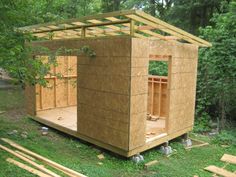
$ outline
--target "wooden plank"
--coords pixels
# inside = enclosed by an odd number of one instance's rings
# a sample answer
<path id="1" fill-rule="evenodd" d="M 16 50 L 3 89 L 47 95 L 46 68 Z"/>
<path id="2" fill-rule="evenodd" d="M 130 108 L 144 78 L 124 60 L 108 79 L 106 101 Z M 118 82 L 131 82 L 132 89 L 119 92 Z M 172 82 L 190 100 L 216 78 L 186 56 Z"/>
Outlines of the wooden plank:
<path id="1" fill-rule="evenodd" d="M 119 31 L 122 32 L 120 27 L 118 27 L 114 25 L 105 25 L 107 26 L 103 26 L 109 29 L 110 29 L 114 30 L 112 31 L 114 32 L 110 31 L 103 30 L 104 33 L 110 35 L 119 35 L 119 33 L 116 33 L 114 31 L 115 30 L 119 32 Z M 102 23 L 102 21 L 94 19 L 90 19 L 92 20 L 86 20 L 89 21 L 90 23 L 97 24 Z"/>
<path id="2" fill-rule="evenodd" d="M 156 29 L 156 28 L 149 26 L 135 26 L 135 29 L 142 32 L 152 36 L 155 37 L 157 37 L 161 39 L 166 40 L 165 36 L 159 34 L 154 32 L 150 31 L 150 29 Z M 107 17 L 109 18 L 105 18 L 111 21 L 116 21 L 120 20 L 114 17 Z M 146 37 L 138 33 L 135 33 L 135 37 L 137 37 L 141 38 Z M 130 24 L 121 24 L 124 26 L 130 28 Z M 125 33 L 127 32 L 123 31 L 121 32 L 125 32 Z"/>
<path id="3" fill-rule="evenodd" d="M 209 171 L 218 175 L 220 175 L 224 177 L 236 177 L 236 174 L 232 172 L 226 170 L 222 168 L 217 167 L 213 165 L 211 165 L 203 169 Z"/>
<path id="4" fill-rule="evenodd" d="M 161 38 L 159 39 L 166 40 L 165 36 L 159 34 L 155 32 L 148 30 L 139 30 L 154 37 Z"/>
<path id="5" fill-rule="evenodd" d="M 136 21 L 132 20 L 130 22 L 130 36 L 134 36 L 135 32 L 135 22 Z"/>
<path id="6" fill-rule="evenodd" d="M 128 19 L 123 19 L 125 20 L 121 20 L 114 22 L 104 22 L 97 24 L 84 24 L 79 26 L 75 26 L 63 28 L 53 29 L 44 30 L 32 32 L 33 34 L 40 33 L 45 33 L 57 31 L 61 31 L 74 29 L 78 29 L 84 27 L 96 27 L 108 25 L 121 24 L 130 22 L 130 20 Z"/>
<path id="7" fill-rule="evenodd" d="M 51 177 L 51 175 L 48 175 L 44 173 L 29 166 L 15 160 L 11 158 L 7 158 L 6 161 L 15 165 L 27 171 L 40 177 Z"/>
<path id="8" fill-rule="evenodd" d="M 224 161 L 229 163 L 236 164 L 236 156 L 231 155 L 227 154 L 224 154 L 221 159 L 221 161 Z"/>
<path id="9" fill-rule="evenodd" d="M 60 175 L 58 175 L 55 173 L 47 169 L 41 165 L 40 165 L 33 161 L 28 159 L 28 158 L 25 157 L 21 155 L 6 147 L 2 145 L 0 145 L 0 148 L 15 156 L 28 163 L 34 166 L 40 170 L 54 177 L 60 177 Z"/>
<path id="10" fill-rule="evenodd" d="M 71 174 L 72 175 L 76 176 L 77 177 L 86 177 L 86 176 L 73 170 L 59 164 L 44 157 L 29 150 L 10 140 L 5 138 L 1 138 L 1 140 L 7 143 L 13 147 L 24 152 L 24 153 L 28 154 L 41 161 L 42 161 L 47 164 L 58 169 L 60 169 L 60 171 L 64 172 L 64 171 Z M 1 144 L 0 146 L 1 148 Z"/>
<path id="11" fill-rule="evenodd" d="M 151 161 L 147 163 L 146 162 L 144 166 L 147 170 L 147 168 L 158 163 L 158 161 L 156 160 L 152 160 L 154 161 Z"/>
<path id="12" fill-rule="evenodd" d="M 205 44 L 200 43 L 190 38 L 178 33 L 167 28 L 163 28 L 159 26 L 161 25 L 156 24 L 156 23 L 139 16 L 135 15 L 131 14 L 133 15 L 126 15 L 126 17 L 130 18 L 137 21 L 151 26 L 157 29 L 159 29 L 163 31 L 178 37 L 183 39 L 191 43 L 202 46 L 205 46 Z"/>
<path id="13" fill-rule="evenodd" d="M 90 19 L 101 19 L 111 17 L 120 16 L 128 14 L 132 14 L 135 13 L 135 10 L 124 10 L 122 11 L 116 11 L 108 13 L 102 14 L 98 14 L 89 16 L 85 16 L 80 18 L 76 18 L 64 20 L 59 21 L 55 22 L 51 22 L 42 24 L 33 25 L 19 28 L 19 30 L 23 31 L 30 30 L 41 27 L 47 27 L 52 25 L 56 26 L 62 24 L 62 23 L 66 24 L 78 24 L 78 26 L 82 26 L 81 25 L 80 23 Z"/>
<path id="14" fill-rule="evenodd" d="M 33 161 L 37 160 L 36 159 L 20 151 L 18 151 L 16 150 L 15 152 Z"/>
<path id="15" fill-rule="evenodd" d="M 190 149 L 198 147 L 200 147 L 205 146 L 210 144 L 208 143 L 204 143 L 202 144 L 194 145 L 186 147 L 184 148 L 186 149 Z"/>
<path id="16" fill-rule="evenodd" d="M 136 10 L 135 14 L 136 14 L 144 18 L 150 20 L 148 21 L 152 21 L 164 27 L 165 28 L 172 30 L 176 32 L 189 38 L 190 39 L 192 39 L 200 43 L 200 44 L 204 44 L 205 46 L 210 47 L 212 46 L 212 44 L 204 40 L 189 33 L 181 29 L 171 25 L 159 19 L 154 17 L 139 10 Z"/>

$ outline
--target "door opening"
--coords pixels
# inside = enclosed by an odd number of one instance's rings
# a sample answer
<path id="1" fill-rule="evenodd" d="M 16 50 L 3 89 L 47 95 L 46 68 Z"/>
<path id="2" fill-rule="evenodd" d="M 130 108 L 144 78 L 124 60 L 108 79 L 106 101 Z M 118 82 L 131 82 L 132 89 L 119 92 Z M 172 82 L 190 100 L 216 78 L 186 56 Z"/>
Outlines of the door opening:
<path id="1" fill-rule="evenodd" d="M 168 91 L 169 85 L 168 80 L 169 66 L 169 62 L 170 56 L 162 56 L 156 55 L 154 56 L 150 56 L 149 65 L 148 87 L 147 113 L 146 126 L 146 140 L 149 141 L 167 135 L 167 125 L 169 101 L 169 89 Z"/>

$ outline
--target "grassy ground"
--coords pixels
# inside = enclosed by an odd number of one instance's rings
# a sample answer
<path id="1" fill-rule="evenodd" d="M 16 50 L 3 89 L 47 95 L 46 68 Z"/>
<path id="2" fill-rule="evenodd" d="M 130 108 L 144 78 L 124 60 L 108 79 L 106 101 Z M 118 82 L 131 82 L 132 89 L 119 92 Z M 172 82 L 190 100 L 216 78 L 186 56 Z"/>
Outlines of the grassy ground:
<path id="1" fill-rule="evenodd" d="M 211 143 L 207 146 L 186 151 L 183 147 L 179 140 L 171 141 L 171 146 L 177 151 L 169 157 L 164 156 L 158 152 L 158 147 L 143 153 L 146 162 L 139 164 L 134 164 L 131 160 L 122 158 L 121 157 L 107 151 L 101 149 L 55 130 L 50 129 L 48 136 L 42 136 L 40 130 L 42 125 L 25 116 L 23 105 L 23 92 L 18 90 L 0 90 L 0 111 L 7 111 L 0 114 L 0 137 L 4 137 L 9 138 L 26 147 L 40 154 L 66 166 L 91 177 L 98 177 L 96 176 L 106 177 L 113 176 L 111 177 L 132 176 L 139 177 L 143 176 L 170 177 L 188 177 L 196 175 L 203 177 L 212 176 L 212 174 L 203 170 L 203 168 L 209 165 L 214 165 L 222 167 L 226 164 L 220 161 L 221 156 L 225 153 L 236 155 L 236 148 L 233 144 L 228 147 L 223 147 L 218 144 L 213 144 L 209 138 L 199 135 L 197 137 Z M 5 159 L 12 156 L 4 151 L 0 150 L 0 177 L 24 177 L 33 176 L 33 175 L 17 167 L 6 162 Z M 144 163 L 157 159 L 159 163 L 147 169 L 144 169 Z M 236 165 L 227 165 L 226 169 L 233 171 L 236 170 Z M 104 153 L 105 159 L 101 161 L 96 156 L 102 152 Z M 28 133 L 28 138 L 23 138 L 20 134 L 25 131 Z M 15 134 L 8 134 L 13 130 L 17 130 L 19 132 Z M 102 166 L 97 163 L 102 161 Z M 0 141 L 1 144 L 7 145 Z"/>

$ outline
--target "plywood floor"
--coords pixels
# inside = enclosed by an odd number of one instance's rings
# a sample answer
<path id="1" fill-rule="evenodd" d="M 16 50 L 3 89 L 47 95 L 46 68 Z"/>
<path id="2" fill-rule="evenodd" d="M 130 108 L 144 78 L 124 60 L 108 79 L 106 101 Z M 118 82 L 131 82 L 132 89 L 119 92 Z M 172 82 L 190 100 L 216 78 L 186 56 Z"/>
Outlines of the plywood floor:
<path id="1" fill-rule="evenodd" d="M 36 116 L 46 120 L 54 123 L 72 130 L 77 131 L 77 106 L 72 106 L 70 107 L 60 108 L 56 108 L 48 110 L 38 111 Z"/>
<path id="2" fill-rule="evenodd" d="M 146 121 L 146 139 L 152 138 L 162 134 L 165 133 L 166 133 L 165 130 L 165 120 L 163 119 L 159 119 L 155 121 L 147 120 Z"/>
<path id="3" fill-rule="evenodd" d="M 37 117 L 41 117 L 40 118 L 48 121 L 58 125 L 69 129 L 75 131 L 77 131 L 77 106 L 72 106 L 70 107 L 60 108 L 56 108 L 47 110 L 39 111 L 37 113 Z M 164 133 L 166 133 L 165 130 L 165 121 L 164 119 L 160 119 L 156 121 L 147 120 L 146 125 L 146 137 L 147 141 L 148 139 L 150 140 Z"/>

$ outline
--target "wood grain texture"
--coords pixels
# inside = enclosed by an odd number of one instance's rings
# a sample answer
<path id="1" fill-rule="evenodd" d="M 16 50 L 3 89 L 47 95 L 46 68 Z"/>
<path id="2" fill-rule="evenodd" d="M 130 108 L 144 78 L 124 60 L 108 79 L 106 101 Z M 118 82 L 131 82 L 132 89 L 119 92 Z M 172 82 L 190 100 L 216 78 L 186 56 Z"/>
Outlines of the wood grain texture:
<path id="1" fill-rule="evenodd" d="M 63 172 L 66 172 L 66 174 L 70 174 L 70 176 L 82 177 L 86 177 L 86 176 L 73 170 L 66 167 L 55 162 L 40 155 L 27 149 L 11 140 L 5 138 L 1 138 L 1 140 L 13 147 L 33 157 L 53 167 Z M 39 168 L 43 168 L 42 165 L 39 165 Z M 5 149 L 9 152 L 11 152 L 8 149 L 4 148 Z M 49 174 L 53 176 L 53 174 L 50 174 L 49 172 Z M 1 148 L 3 146 L 1 145 L 0 145 Z M 22 156 L 21 159 L 23 159 Z M 18 156 L 19 158 L 19 155 Z"/>
<path id="2" fill-rule="evenodd" d="M 232 172 L 226 170 L 222 168 L 217 167 L 213 165 L 211 165 L 205 168 L 204 169 L 211 172 L 216 174 L 219 175 L 223 176 L 224 177 L 236 177 L 236 174 Z"/>
<path id="3" fill-rule="evenodd" d="M 168 84 L 169 82 L 169 95 L 170 93 L 168 109 L 166 109 L 168 113 L 167 125 L 168 129 L 168 133 L 173 133 L 180 130 L 193 125 L 194 119 L 195 100 L 196 88 L 197 65 L 198 47 L 193 45 L 188 44 L 172 43 L 163 41 L 151 40 L 150 43 L 150 54 L 155 55 L 171 55 L 171 63 L 169 63 L 170 68 L 169 71 Z"/>
<path id="4" fill-rule="evenodd" d="M 40 177 L 51 177 L 51 175 L 48 175 L 44 173 L 29 166 L 15 160 L 11 158 L 7 158 L 6 161 L 15 165 L 27 171 Z"/>
<path id="5" fill-rule="evenodd" d="M 229 163 L 236 164 L 236 156 L 231 155 L 227 154 L 224 154 L 221 159 L 221 161 L 224 161 Z"/>
<path id="6" fill-rule="evenodd" d="M 131 38 L 124 38 L 116 39 L 112 39 L 104 39 L 87 41 L 89 44 L 93 46 L 93 50 L 98 54 L 94 59 L 87 58 L 83 56 L 78 58 L 78 111 L 78 133 L 82 134 L 113 146 L 126 150 L 128 149 L 128 127 L 129 123 L 130 81 L 130 52 Z"/>

